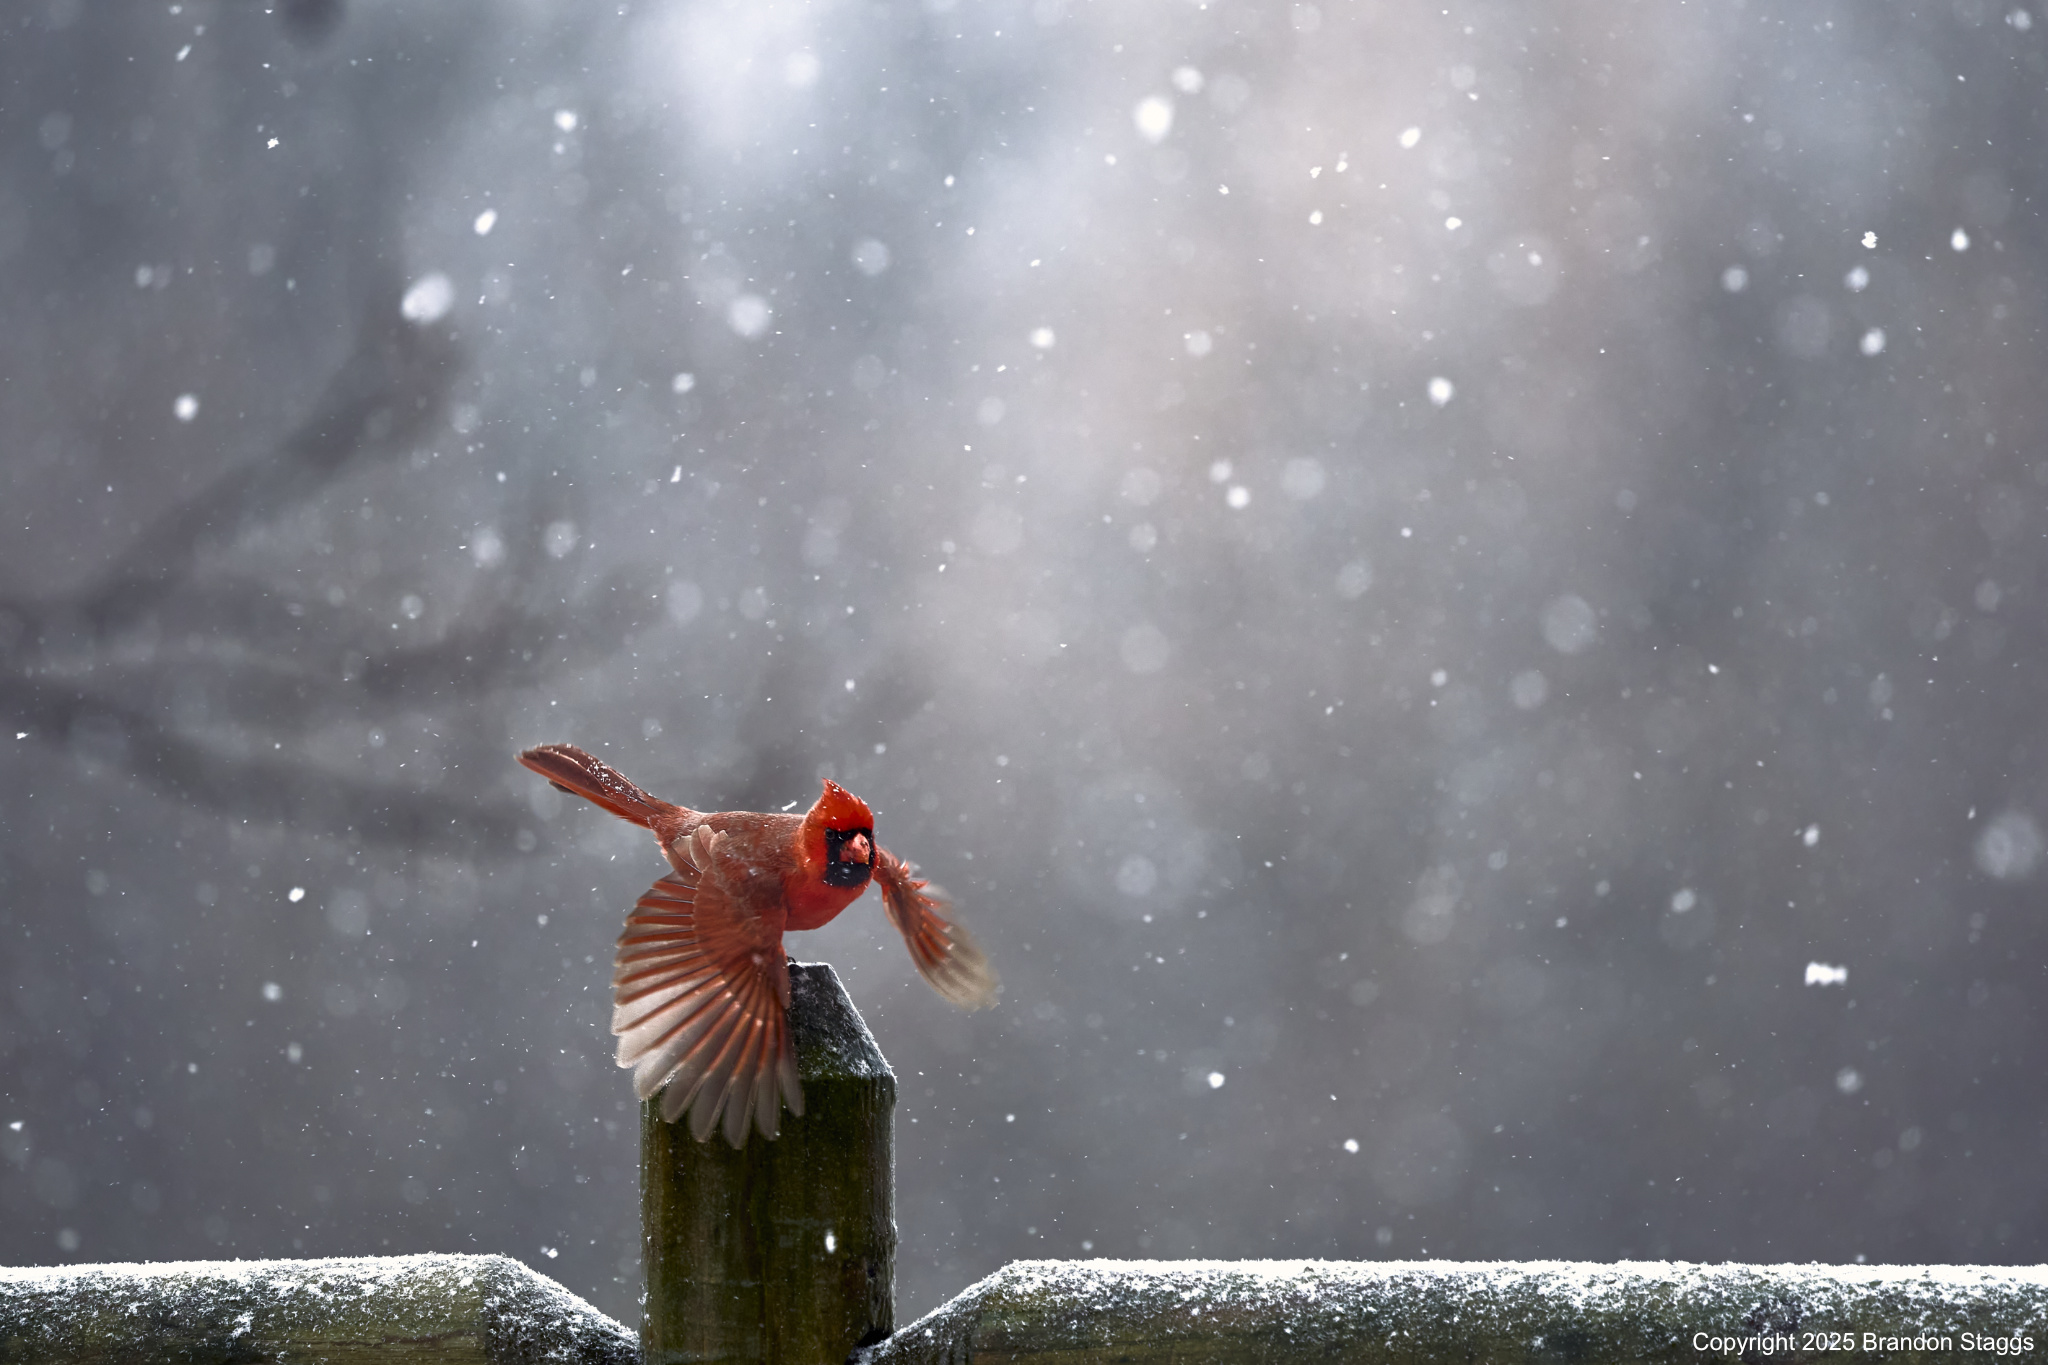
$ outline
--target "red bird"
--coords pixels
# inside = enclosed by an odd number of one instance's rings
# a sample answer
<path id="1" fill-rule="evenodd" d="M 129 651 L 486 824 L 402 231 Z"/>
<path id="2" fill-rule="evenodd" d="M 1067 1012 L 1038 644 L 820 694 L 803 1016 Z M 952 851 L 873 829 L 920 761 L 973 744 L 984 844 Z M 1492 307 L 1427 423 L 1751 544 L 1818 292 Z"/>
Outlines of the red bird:
<path id="1" fill-rule="evenodd" d="M 943 892 L 912 876 L 911 867 L 874 843 L 872 812 L 864 802 L 829 780 L 806 815 L 697 811 L 652 797 L 595 756 L 570 745 L 549 744 L 522 752 L 518 761 L 556 786 L 652 831 L 673 870 L 638 900 L 617 943 L 613 979 L 617 1063 L 634 1071 L 634 1092 L 643 1101 L 666 1086 L 660 1113 L 672 1123 L 687 1111 L 693 1136 L 702 1142 L 719 1126 L 733 1148 L 743 1145 L 750 1117 L 766 1139 L 777 1136 L 782 1101 L 799 1117 L 804 1107 L 786 1016 L 791 992 L 783 932 L 818 928 L 834 918 L 876 880 L 889 919 L 904 936 L 917 971 L 948 1001 L 971 1010 L 993 1005 L 999 981 L 980 948 L 949 912 Z"/>

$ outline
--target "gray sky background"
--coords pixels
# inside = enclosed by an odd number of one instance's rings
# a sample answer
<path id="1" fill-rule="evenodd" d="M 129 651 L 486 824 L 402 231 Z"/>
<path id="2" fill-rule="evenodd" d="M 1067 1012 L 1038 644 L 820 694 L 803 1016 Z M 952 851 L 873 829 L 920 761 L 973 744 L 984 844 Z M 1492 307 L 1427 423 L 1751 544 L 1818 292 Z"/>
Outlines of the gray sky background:
<path id="1" fill-rule="evenodd" d="M 919 983 L 871 897 L 792 950 L 836 963 L 899 1074 L 900 1321 L 1016 1256 L 1546 1257 L 2033 1262 L 2045 1259 L 2042 1066 L 2043 571 L 2043 18 L 2025 5 L 1158 3 L 471 3 L 37 0 L 9 11 L 0 62 L 0 744 L 0 1263 L 469 1250 L 507 1251 L 637 1321 L 636 1141 L 626 1077 L 610 1065 L 605 964 L 624 909 L 663 868 L 646 835 L 542 789 L 510 756 L 537 741 L 582 743 L 660 794 L 703 808 L 781 808 L 832 775 L 874 803 L 880 839 L 953 891 L 1007 983 L 997 1011 L 960 1016 Z"/>

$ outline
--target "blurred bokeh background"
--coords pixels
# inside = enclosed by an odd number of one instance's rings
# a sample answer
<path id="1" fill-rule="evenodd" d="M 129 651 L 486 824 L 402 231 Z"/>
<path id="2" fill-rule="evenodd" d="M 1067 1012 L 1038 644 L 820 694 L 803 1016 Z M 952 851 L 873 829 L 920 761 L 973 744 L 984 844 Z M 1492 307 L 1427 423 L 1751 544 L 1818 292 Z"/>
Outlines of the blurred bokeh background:
<path id="1" fill-rule="evenodd" d="M 1230 0 L 635 0 L 617 4 L 21 0 L 0 43 L 0 1092 L 0 1263 L 473 1250 L 510 1252 L 637 1322 L 636 1132 L 606 1031 L 607 954 L 625 907 L 663 868 L 645 834 L 550 792 L 510 761 L 528 743 L 579 742 L 659 793 L 703 808 L 782 808 L 834 776 L 875 804 L 881 839 L 953 891 L 1007 983 L 997 1011 L 961 1016 L 921 985 L 871 897 L 794 950 L 836 963 L 899 1073 L 900 1321 L 1020 1256 L 1634 1257 L 2029 1262 L 2048 1256 L 2042 888 L 2048 502 L 2041 157 L 2047 17 L 1980 0 L 1907 7 L 1758 0 L 1711 6 Z"/>

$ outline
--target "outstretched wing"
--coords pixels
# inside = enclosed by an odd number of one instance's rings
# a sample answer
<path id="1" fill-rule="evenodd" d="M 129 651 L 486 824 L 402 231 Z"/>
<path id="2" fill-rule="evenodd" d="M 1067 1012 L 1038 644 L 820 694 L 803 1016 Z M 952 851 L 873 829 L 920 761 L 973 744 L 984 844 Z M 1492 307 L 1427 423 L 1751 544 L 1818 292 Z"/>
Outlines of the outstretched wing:
<path id="1" fill-rule="evenodd" d="M 913 876 L 910 866 L 884 849 L 876 849 L 873 876 L 880 887 L 889 919 L 903 936 L 918 971 L 945 1000 L 970 1011 L 994 1005 L 1000 981 L 981 949 L 964 927 L 948 913 L 951 904 L 943 891 Z"/>
<path id="2" fill-rule="evenodd" d="M 787 1019 L 791 983 L 781 942 L 782 918 L 761 902 L 735 893 L 718 868 L 724 836 L 702 827 L 674 845 L 676 872 L 659 880 L 637 903 L 617 944 L 613 982 L 618 1065 L 633 1068 L 635 1094 L 644 1100 L 666 1086 L 660 1113 L 672 1123 L 687 1111 L 692 1135 L 702 1142 L 718 1127 L 735 1149 L 744 1143 L 750 1118 L 766 1139 L 777 1136 L 782 1101 L 801 1117 L 802 1097 Z"/>

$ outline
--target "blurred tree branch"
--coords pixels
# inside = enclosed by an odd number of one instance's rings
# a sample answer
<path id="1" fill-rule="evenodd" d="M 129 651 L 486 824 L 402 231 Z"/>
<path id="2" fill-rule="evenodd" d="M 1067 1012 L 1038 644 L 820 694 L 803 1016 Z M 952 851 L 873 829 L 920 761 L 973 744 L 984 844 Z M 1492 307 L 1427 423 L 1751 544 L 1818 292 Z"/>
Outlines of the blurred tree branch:
<path id="1" fill-rule="evenodd" d="M 509 843 L 522 819 L 518 803 L 457 787 L 443 791 L 333 770 L 287 756 L 282 746 L 366 709 L 453 695 L 477 699 L 536 682 L 564 660 L 615 651 L 626 625 L 621 607 L 646 597 L 614 575 L 588 594 L 597 609 L 541 612 L 501 587 L 430 644 L 391 646 L 366 627 L 335 631 L 353 662 L 336 666 L 329 648 L 308 659 L 293 617 L 304 608 L 248 574 L 222 578 L 218 551 L 309 506 L 338 483 L 409 452 L 441 420 L 464 357 L 446 328 L 411 325 L 389 305 L 401 290 L 389 279 L 357 323 L 357 344 L 302 420 L 269 456 L 229 471 L 163 513 L 97 579 L 74 594 L 40 599 L 0 599 L 0 697 L 18 728 L 222 816 L 353 834 L 358 839 L 416 849 Z M 180 719 L 166 683 L 200 687 L 211 718 L 230 717 L 240 743 Z M 204 639 L 204 650 L 109 648 L 122 633 Z M 479 725 L 451 738 L 458 755 L 483 764 L 500 738 Z M 89 641 L 82 657 L 68 644 Z"/>

